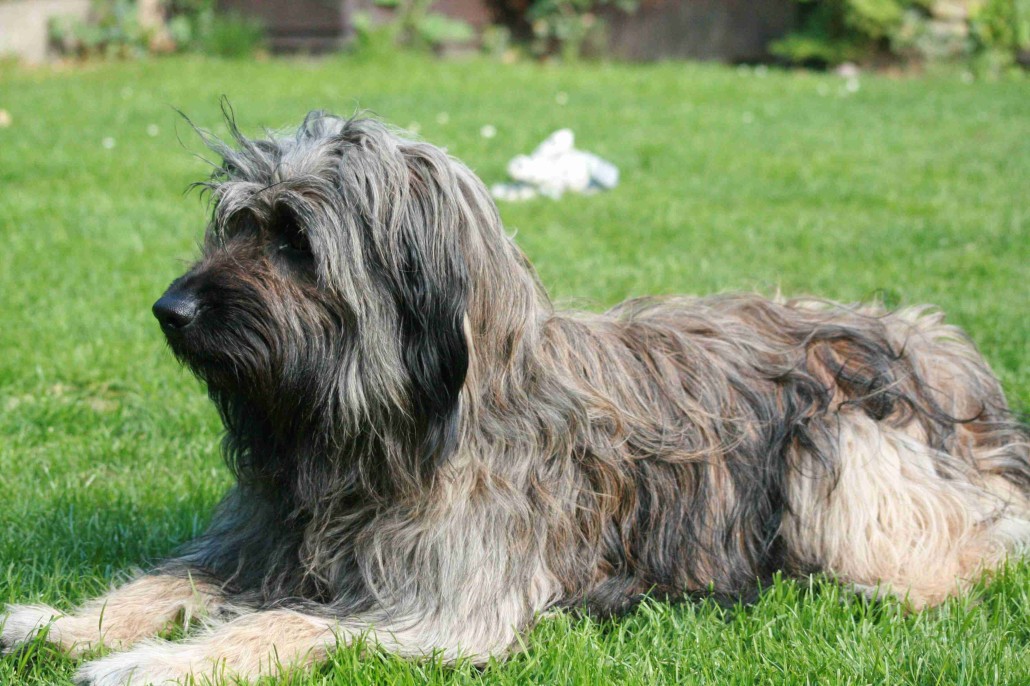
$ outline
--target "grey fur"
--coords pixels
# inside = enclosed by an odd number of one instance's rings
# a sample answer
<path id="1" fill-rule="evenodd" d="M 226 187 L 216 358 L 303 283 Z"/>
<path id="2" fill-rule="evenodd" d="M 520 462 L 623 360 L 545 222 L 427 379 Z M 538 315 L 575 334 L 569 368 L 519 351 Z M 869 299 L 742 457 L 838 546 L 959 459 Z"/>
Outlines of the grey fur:
<path id="1" fill-rule="evenodd" d="M 208 186 L 215 202 L 202 259 L 169 290 L 201 298 L 203 308 L 190 329 L 168 335 L 173 351 L 205 381 L 227 425 L 226 456 L 239 481 L 217 511 L 209 531 L 152 573 L 202 579 L 209 606 L 230 615 L 184 647 L 149 643 L 83 668 L 83 684 L 126 684 L 120 673 L 165 675 L 169 666 L 223 657 L 238 674 L 267 673 L 225 647 L 245 645 L 264 656 L 306 647 L 324 656 L 327 626 L 344 643 L 364 631 L 400 655 L 501 656 L 541 611 L 554 606 L 620 613 L 649 593 L 673 599 L 692 594 L 750 597 L 778 571 L 797 576 L 820 570 L 856 586 L 907 596 L 914 607 L 940 601 L 1030 542 L 1030 463 L 1026 429 L 1013 418 L 997 380 L 967 337 L 927 308 L 886 313 L 878 307 L 738 295 L 633 300 L 602 314 L 555 311 L 526 258 L 505 231 L 485 188 L 469 169 L 432 145 L 403 138 L 376 121 L 339 119 L 316 111 L 293 136 L 247 139 L 232 126 L 235 145 L 209 141 L 225 161 Z M 260 636 L 285 618 L 308 628 L 296 645 Z"/>

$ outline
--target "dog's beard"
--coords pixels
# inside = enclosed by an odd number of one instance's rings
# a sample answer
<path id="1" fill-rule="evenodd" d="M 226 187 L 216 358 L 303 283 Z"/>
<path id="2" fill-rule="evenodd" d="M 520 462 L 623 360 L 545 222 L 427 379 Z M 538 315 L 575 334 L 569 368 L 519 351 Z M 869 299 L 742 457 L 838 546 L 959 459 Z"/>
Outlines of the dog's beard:
<path id="1" fill-rule="evenodd" d="M 210 331 L 199 325 L 190 331 L 166 333 L 166 339 L 176 359 L 214 392 L 249 396 L 256 387 L 265 386 L 277 376 L 267 355 L 256 355 L 243 332 Z M 246 349 L 251 351 L 246 354 L 242 353 Z"/>
<path id="2" fill-rule="evenodd" d="M 162 327 L 169 346 L 176 358 L 207 386 L 212 395 L 231 396 L 258 409 L 264 408 L 269 412 L 310 414 L 310 407 L 326 392 L 324 385 L 333 375 L 332 365 L 337 353 L 327 343 L 329 337 L 316 326 L 307 326 L 296 313 L 303 308 L 296 302 L 268 303 L 258 296 L 249 296 L 238 291 L 222 292 L 201 286 L 198 290 L 204 294 L 198 313 L 188 326 L 177 329 Z M 293 316 L 276 316 L 283 312 L 293 312 Z"/>
<path id="3" fill-rule="evenodd" d="M 167 341 L 176 358 L 205 384 L 226 428 L 225 457 L 238 480 L 283 491 L 280 496 L 292 503 L 316 502 L 324 496 L 325 489 L 340 481 L 341 434 L 346 433 L 338 411 L 335 363 L 335 352 L 324 345 L 312 344 L 312 337 L 299 336 L 272 312 L 282 308 L 257 301 L 249 303 L 245 312 L 234 310 L 209 295 L 213 304 L 199 314 L 194 322 L 183 330 L 165 330 Z"/>

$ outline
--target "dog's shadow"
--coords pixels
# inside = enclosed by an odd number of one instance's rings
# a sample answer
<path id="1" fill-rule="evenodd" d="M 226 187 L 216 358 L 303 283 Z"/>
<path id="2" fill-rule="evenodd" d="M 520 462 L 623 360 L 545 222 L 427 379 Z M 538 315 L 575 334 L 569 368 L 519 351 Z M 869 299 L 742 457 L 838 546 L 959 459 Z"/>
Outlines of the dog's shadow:
<path id="1" fill-rule="evenodd" d="M 203 531 L 216 505 L 208 492 L 188 492 L 156 501 L 151 497 L 145 504 L 139 498 L 119 493 L 119 487 L 106 490 L 74 491 L 58 494 L 19 512 L 15 523 L 8 517 L 0 518 L 0 564 L 8 570 L 0 576 L 0 603 L 48 602 L 63 609 L 107 590 L 111 585 L 142 569 L 148 568 Z"/>

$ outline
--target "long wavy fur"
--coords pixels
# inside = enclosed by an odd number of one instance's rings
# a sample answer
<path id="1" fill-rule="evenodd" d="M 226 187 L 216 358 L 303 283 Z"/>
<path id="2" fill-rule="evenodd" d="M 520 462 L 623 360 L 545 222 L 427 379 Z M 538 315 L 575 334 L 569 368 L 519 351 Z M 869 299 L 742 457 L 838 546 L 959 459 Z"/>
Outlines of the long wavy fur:
<path id="1" fill-rule="evenodd" d="M 82 684 L 123 684 L 134 674 L 165 678 L 220 659 L 245 677 L 267 673 L 254 655 L 296 656 L 297 663 L 319 659 L 326 643 L 368 633 L 400 655 L 501 656 L 538 613 L 550 607 L 583 608 L 604 615 L 625 611 L 648 593 L 671 599 L 700 594 L 748 598 L 777 572 L 797 576 L 821 571 L 870 594 L 895 594 L 916 608 L 941 601 L 1025 549 L 1030 537 L 1030 452 L 1027 429 L 1014 418 L 994 375 L 968 338 L 929 307 L 889 312 L 878 307 L 742 295 L 637 299 L 600 314 L 555 310 L 525 256 L 506 233 L 484 186 L 469 169 L 432 145 L 403 138 L 376 121 L 312 112 L 295 134 L 249 140 L 231 122 L 232 144 L 208 140 L 224 161 L 208 185 L 215 208 L 201 259 L 168 290 L 200 302 L 195 322 L 168 335 L 173 352 L 204 381 L 226 424 L 225 455 L 238 481 L 219 508 L 207 532 L 126 592 L 113 590 L 108 608 L 130 607 L 156 579 L 166 613 L 202 604 L 224 618 L 186 644 L 147 643 L 82 668 Z M 151 629 L 118 633 L 126 648 Z"/>
<path id="2" fill-rule="evenodd" d="M 1026 429 L 1013 419 L 996 379 L 966 337 L 925 307 L 899 312 L 813 301 L 775 302 L 753 295 L 637 299 L 600 314 L 555 311 L 525 257 L 507 235 L 483 186 L 467 168 L 433 146 L 403 139 L 373 120 L 342 120 L 315 111 L 293 137 L 251 141 L 235 131 L 237 148 L 218 147 L 226 165 L 211 185 L 216 202 L 208 252 L 187 279 L 226 279 L 244 300 L 226 316 L 249 320 L 210 332 L 233 341 L 196 344 L 225 362 L 198 364 L 192 350 L 177 351 L 206 380 L 227 424 L 226 453 L 240 481 L 211 528 L 186 558 L 260 603 L 289 598 L 315 599 L 334 613 L 422 600 L 461 588 L 471 563 L 460 548 L 472 533 L 509 552 L 490 584 L 528 586 L 545 573 L 550 602 L 609 613 L 624 610 L 649 591 L 673 598 L 693 592 L 748 596 L 777 570 L 796 575 L 821 570 L 863 585 L 893 583 L 920 602 L 936 600 L 971 568 L 947 568 L 927 592 L 889 574 L 850 579 L 846 559 L 828 562 L 820 552 L 843 539 L 870 534 L 799 520 L 798 492 L 832 503 L 841 484 L 845 434 L 869 425 L 875 441 L 916 440 L 932 471 L 917 477 L 978 486 L 981 514 L 967 525 L 988 537 L 992 521 L 1026 521 L 1030 476 Z M 312 264 L 282 267 L 261 251 L 286 221 L 310 241 Z M 894 545 L 897 557 L 926 535 L 942 535 L 931 555 L 945 555 L 967 533 L 913 517 Z M 469 510 L 454 531 L 427 536 L 431 519 L 453 514 L 458 503 Z M 870 492 L 848 505 L 878 516 L 880 494 Z M 261 226 L 258 237 L 239 235 L 241 222 Z M 864 469 L 882 470 L 871 445 Z M 251 239 L 257 243 L 253 261 L 240 257 Z M 844 510 L 840 527 L 861 515 Z"/>

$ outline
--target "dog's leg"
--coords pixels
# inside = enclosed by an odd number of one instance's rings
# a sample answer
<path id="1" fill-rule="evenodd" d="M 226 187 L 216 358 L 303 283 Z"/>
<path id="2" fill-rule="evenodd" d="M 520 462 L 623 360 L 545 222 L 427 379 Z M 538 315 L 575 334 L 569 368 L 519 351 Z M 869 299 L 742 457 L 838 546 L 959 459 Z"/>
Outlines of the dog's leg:
<path id="1" fill-rule="evenodd" d="M 76 684 L 92 686 L 144 686 L 150 684 L 184 683 L 191 674 L 199 684 L 206 678 L 214 682 L 221 677 L 254 678 L 300 667 L 323 660 L 329 649 L 337 644 L 334 621 L 287 610 L 274 610 L 243 615 L 223 624 L 213 626 L 200 635 L 183 642 L 176 643 L 160 640 L 146 641 L 125 652 L 117 653 L 85 664 L 75 673 Z"/>
<path id="2" fill-rule="evenodd" d="M 502 655 L 515 638 L 515 626 L 495 624 L 506 619 L 483 614 L 480 621 L 465 615 L 444 619 L 425 614 L 422 619 L 399 620 L 384 614 L 341 621 L 290 610 L 268 610 L 243 615 L 208 628 L 204 633 L 183 642 L 156 640 L 141 643 L 130 650 L 87 663 L 78 670 L 75 679 L 80 686 L 146 686 L 188 682 L 190 677 L 198 683 L 235 683 L 233 679 L 252 679 L 291 672 L 323 662 L 334 647 L 351 643 L 362 637 L 392 653 L 407 657 L 438 656 L 450 662 L 460 657 L 483 663 L 491 655 Z"/>
<path id="3" fill-rule="evenodd" d="M 7 653 L 34 639 L 41 630 L 48 629 L 46 639 L 70 654 L 77 655 L 103 644 L 109 647 L 125 648 L 144 638 L 153 636 L 178 619 L 203 613 L 219 603 L 219 594 L 211 585 L 186 578 L 160 574 L 143 576 L 87 603 L 68 615 L 46 605 L 8 605 L 5 617 L 0 615 L 0 648 Z"/>
<path id="4" fill-rule="evenodd" d="M 914 425 L 903 430 L 883 425 L 858 412 L 842 412 L 827 433 L 834 445 L 821 446 L 826 455 L 837 454 L 838 471 L 831 476 L 813 455 L 801 454 L 794 465 L 788 490 L 789 513 L 784 519 L 782 531 L 791 556 L 803 566 L 821 569 L 871 595 L 894 595 L 906 600 L 914 608 L 935 604 L 965 588 L 987 570 L 998 566 L 1030 540 L 1030 514 L 1017 500 L 1001 496 L 964 461 L 929 447 Z"/>
<path id="5" fill-rule="evenodd" d="M 219 678 L 253 679 L 308 667 L 325 660 L 330 650 L 339 645 L 348 645 L 362 638 L 402 657 L 439 657 L 450 662 L 462 657 L 480 665 L 493 656 L 503 656 L 515 641 L 517 632 L 529 628 L 536 614 L 550 603 L 556 592 L 554 579 L 542 566 L 522 584 L 490 584 L 486 579 L 504 577 L 489 571 L 491 562 L 476 556 L 474 569 L 471 563 L 449 576 L 450 582 L 436 588 L 438 593 L 427 591 L 400 597 L 389 607 L 350 617 L 329 606 L 306 605 L 302 610 L 281 608 L 256 611 L 210 621 L 200 633 L 180 642 L 152 640 L 81 666 L 75 678 L 81 686 L 138 686 L 179 682 L 220 683 Z"/>

